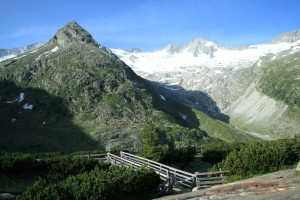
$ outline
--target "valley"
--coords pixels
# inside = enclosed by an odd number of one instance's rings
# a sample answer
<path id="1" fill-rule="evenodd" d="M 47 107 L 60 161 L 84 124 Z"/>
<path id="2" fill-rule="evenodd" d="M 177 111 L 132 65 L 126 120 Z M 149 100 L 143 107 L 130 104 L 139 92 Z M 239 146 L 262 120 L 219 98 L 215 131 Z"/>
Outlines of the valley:
<path id="1" fill-rule="evenodd" d="M 139 132 L 143 123 L 150 119 L 160 126 L 172 127 L 182 131 L 186 128 L 204 130 L 207 136 L 227 141 L 244 141 L 264 139 L 270 140 L 290 136 L 299 135 L 299 66 L 300 40 L 299 31 L 281 34 L 270 43 L 239 48 L 225 47 L 201 38 L 195 39 L 185 45 L 171 44 L 160 50 L 152 52 L 143 52 L 136 48 L 127 51 L 108 48 L 98 44 L 91 35 L 77 24 L 72 22 L 57 32 L 55 36 L 47 43 L 38 43 L 20 49 L 2 50 L 1 63 L 2 104 L 9 116 L 1 125 L 6 131 L 2 145 L 6 146 L 7 142 L 17 141 L 13 136 L 21 126 L 22 132 L 27 133 L 24 123 L 33 123 L 28 130 L 33 129 L 37 120 L 43 131 L 60 130 L 64 132 L 64 128 L 53 128 L 61 123 L 63 127 L 75 126 L 74 132 L 81 132 L 79 138 L 87 138 L 87 146 L 82 149 L 105 148 L 107 145 L 112 148 L 140 148 Z M 21 91 L 33 91 L 37 88 L 42 90 L 26 93 L 26 101 L 34 107 L 33 111 L 24 111 L 26 116 L 20 127 L 21 119 L 17 121 L 18 126 L 12 125 L 11 120 L 16 118 L 17 103 L 13 101 Z M 46 96 L 42 101 L 35 98 L 42 92 L 57 99 L 60 103 L 55 103 Z M 44 137 L 50 139 L 46 134 L 41 136 L 33 131 L 28 131 L 39 137 L 38 142 Z M 39 117 L 31 122 L 30 112 L 38 114 Z M 52 144 L 47 149 L 61 149 L 60 145 Z M 63 109 L 52 109 L 58 105 Z M 6 103 L 12 101 L 11 106 Z M 40 125 L 47 122 L 47 126 Z M 9 145 L 14 149 L 14 145 Z"/>
<path id="2" fill-rule="evenodd" d="M 20 49 L 0 50 L 0 174 L 3 178 L 0 198 L 25 199 L 53 197 L 64 199 L 85 198 L 112 198 L 151 198 L 158 197 L 158 188 L 161 184 L 161 180 L 155 172 L 145 168 L 134 170 L 130 168 L 117 167 L 91 159 L 88 155 L 98 152 L 113 151 L 116 155 L 122 150 L 153 160 L 182 168 L 187 171 L 217 171 L 221 169 L 228 170 L 228 181 L 235 181 L 261 174 L 294 167 L 299 160 L 300 88 L 300 32 L 296 31 L 282 34 L 269 43 L 239 48 L 225 47 L 204 39 L 195 39 L 185 45 L 172 44 L 163 49 L 152 52 L 143 52 L 136 48 L 130 50 L 110 49 L 100 44 L 82 27 L 76 21 L 71 21 L 57 31 L 48 42 L 34 44 Z M 228 197 L 227 190 L 233 190 L 238 200 L 241 187 L 250 197 L 253 191 L 244 189 L 253 183 L 237 183 L 231 185 L 219 186 L 222 195 L 218 193 L 216 187 L 192 194 L 182 195 L 188 198 L 203 196 L 203 191 L 210 195 Z M 295 182 L 288 189 L 299 186 L 299 178 L 289 170 L 288 175 Z M 275 187 L 267 182 L 256 181 L 273 191 Z M 274 181 L 280 185 L 290 185 L 287 180 Z M 18 182 L 16 189 L 6 184 Z M 95 185 L 96 189 L 91 189 L 91 185 Z"/>

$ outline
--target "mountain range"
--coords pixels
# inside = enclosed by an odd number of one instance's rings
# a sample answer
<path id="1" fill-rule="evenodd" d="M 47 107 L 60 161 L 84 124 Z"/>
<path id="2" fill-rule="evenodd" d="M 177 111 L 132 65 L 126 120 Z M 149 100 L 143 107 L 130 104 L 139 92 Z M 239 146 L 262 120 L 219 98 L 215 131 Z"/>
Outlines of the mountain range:
<path id="1" fill-rule="evenodd" d="M 171 91 L 178 101 L 188 106 L 196 108 L 201 110 L 212 117 L 217 118 L 220 112 L 228 116 L 231 124 L 242 130 L 259 137 L 272 139 L 292 135 L 300 134 L 298 113 L 299 109 L 300 83 L 299 76 L 300 70 L 298 58 L 300 51 L 300 30 L 284 33 L 278 36 L 267 44 L 255 45 L 239 48 L 226 47 L 218 45 L 217 43 L 200 38 L 193 40 L 185 45 L 172 44 L 167 46 L 163 49 L 152 52 L 129 52 L 117 49 L 112 49 L 113 52 L 126 63 L 139 75 L 149 80 L 159 83 L 165 84 L 164 88 Z"/>
<path id="2" fill-rule="evenodd" d="M 29 45 L 25 47 L 20 48 L 4 49 L 0 49 L 0 61 L 8 59 L 19 55 L 27 52 L 31 52 L 34 51 L 40 47 L 44 45 L 44 43 L 42 42 L 40 43 L 36 43 Z"/>
<path id="3" fill-rule="evenodd" d="M 191 109 L 163 96 L 154 84 L 140 77 L 129 67 L 107 48 L 97 43 L 88 32 L 75 22 L 71 22 L 56 32 L 54 37 L 34 50 L 0 62 L 0 106 L 1 110 L 0 125 L 0 147 L 5 150 L 34 151 L 68 151 L 113 148 L 129 148 L 133 151 L 141 147 L 140 133 L 146 121 L 152 121 L 156 125 L 172 131 L 180 144 L 182 137 L 189 137 L 191 141 L 200 138 L 208 138 L 207 134 L 199 128 L 199 121 L 196 114 Z M 224 124 L 219 125 L 227 130 L 234 129 Z M 244 140 L 252 139 L 244 134 Z M 166 140 L 161 138 L 162 144 Z"/>
<path id="4" fill-rule="evenodd" d="M 174 134 L 179 143 L 186 137 L 195 140 L 201 138 L 205 140 L 216 138 L 227 141 L 246 141 L 259 139 L 273 139 L 300 134 L 299 120 L 300 102 L 300 80 L 299 76 L 300 36 L 299 31 L 282 34 L 269 43 L 240 48 L 224 47 L 214 42 L 199 38 L 185 45 L 172 44 L 153 52 L 143 52 L 136 47 L 128 50 L 110 49 L 98 44 L 88 32 L 75 22 L 70 22 L 58 31 L 48 42 L 35 44 L 18 50 L 2 50 L 0 66 L 0 104 L 1 110 L 0 123 L 1 149 L 26 151 L 55 150 L 69 151 L 102 148 L 129 148 L 133 150 L 140 148 L 141 143 L 140 132 L 145 122 L 150 120 L 170 134 Z"/>

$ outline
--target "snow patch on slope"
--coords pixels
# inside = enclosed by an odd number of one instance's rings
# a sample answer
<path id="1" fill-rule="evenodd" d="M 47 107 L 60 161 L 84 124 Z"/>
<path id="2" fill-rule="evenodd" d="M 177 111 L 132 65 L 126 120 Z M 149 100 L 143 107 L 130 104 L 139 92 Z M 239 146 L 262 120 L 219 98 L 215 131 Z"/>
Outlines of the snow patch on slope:
<path id="1" fill-rule="evenodd" d="M 24 93 L 20 93 L 19 102 L 18 100 L 19 103 L 23 101 L 24 99 Z"/>
<path id="2" fill-rule="evenodd" d="M 10 58 L 16 57 L 16 55 L 7 55 L 9 56 L 4 56 L 0 58 L 0 62 Z"/>
<path id="3" fill-rule="evenodd" d="M 180 113 L 179 114 L 183 120 L 186 120 L 187 119 L 187 115 Z"/>
<path id="4" fill-rule="evenodd" d="M 162 95 L 160 95 L 160 98 L 164 101 L 166 101 L 165 97 Z"/>
<path id="5" fill-rule="evenodd" d="M 54 52 L 58 51 L 59 47 L 57 46 L 51 50 L 49 51 L 53 53 Z"/>
<path id="6" fill-rule="evenodd" d="M 18 97 L 17 99 L 10 101 L 5 102 L 9 104 L 10 104 L 14 103 L 18 101 Z"/>
<path id="7" fill-rule="evenodd" d="M 35 59 L 38 60 L 43 56 L 47 57 L 52 53 L 57 52 L 59 49 L 59 47 L 57 46 L 55 47 L 51 50 L 50 51 L 46 51 L 46 52 L 40 55 Z"/>
<path id="8" fill-rule="evenodd" d="M 33 109 L 33 105 L 30 105 L 27 103 L 22 107 L 26 110 L 32 110 Z"/>

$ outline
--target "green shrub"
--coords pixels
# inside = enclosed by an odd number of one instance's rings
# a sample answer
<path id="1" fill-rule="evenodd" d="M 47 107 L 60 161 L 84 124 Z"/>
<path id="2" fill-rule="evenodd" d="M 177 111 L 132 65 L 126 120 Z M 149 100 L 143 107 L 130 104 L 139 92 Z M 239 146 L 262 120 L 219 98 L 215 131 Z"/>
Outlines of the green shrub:
<path id="1" fill-rule="evenodd" d="M 79 173 L 83 173 L 87 171 L 90 171 L 96 167 L 103 169 L 108 169 L 109 165 L 102 162 L 84 157 L 65 155 L 60 154 L 62 153 L 44 153 L 34 154 L 16 153 L 0 152 L 0 173 L 5 174 L 12 174 L 17 175 L 27 173 L 37 173 L 42 174 L 42 176 L 52 181 L 56 181 L 64 179 L 70 175 L 75 175 Z"/>
<path id="2" fill-rule="evenodd" d="M 93 170 L 96 166 L 102 169 L 106 169 L 110 166 L 107 164 L 93 159 L 89 159 L 84 157 L 82 157 L 61 156 L 52 158 L 45 159 L 40 161 L 40 165 L 42 165 L 44 170 L 47 172 L 47 176 L 46 174 L 47 179 L 54 181 L 62 180 L 66 178 L 71 175 L 75 175 L 81 173 L 82 173 Z"/>
<path id="3" fill-rule="evenodd" d="M 17 153 L 0 152 L 0 173 L 9 174 L 17 174 L 28 173 L 34 171 L 36 171 L 39 167 L 37 162 L 33 156 L 31 154 Z"/>
<path id="4" fill-rule="evenodd" d="M 274 141 L 252 142 L 246 145 L 242 146 L 240 150 L 233 150 L 221 163 L 217 164 L 223 169 L 229 170 L 231 174 L 245 178 L 253 175 L 276 171 L 282 169 L 288 168 L 288 167 L 293 165 L 297 162 L 299 162 L 300 156 L 300 136 L 292 139 L 282 139 Z"/>
<path id="5" fill-rule="evenodd" d="M 182 138 L 186 144 L 180 148 L 176 148 L 174 136 L 171 134 L 169 134 L 169 138 L 166 137 L 166 131 L 160 128 L 155 126 L 152 122 L 146 122 L 143 129 L 141 134 L 142 136 L 143 145 L 142 149 L 139 153 L 140 157 L 141 156 L 155 161 L 168 163 L 181 162 L 185 162 L 189 161 L 193 159 L 196 153 L 196 148 L 191 145 L 191 137 L 188 133 L 184 133 Z M 159 145 L 159 138 L 168 142 L 168 148 L 162 147 L 164 146 Z M 196 131 L 190 131 L 190 135 L 196 135 L 199 133 Z"/>
<path id="6" fill-rule="evenodd" d="M 241 144 L 237 143 L 231 143 L 223 142 L 219 141 L 221 142 L 215 142 L 207 143 L 202 146 L 202 152 L 203 160 L 212 163 L 217 163 L 225 159 L 230 152 L 234 150 L 238 150 L 239 149 Z"/>
<path id="7" fill-rule="evenodd" d="M 91 151 L 78 151 L 71 154 L 72 155 L 82 155 L 97 154 L 103 154 L 107 152 L 103 150 L 93 150 Z"/>
<path id="8" fill-rule="evenodd" d="M 112 166 L 107 170 L 102 170 L 96 169 L 86 173 L 68 177 L 67 179 L 51 186 L 47 186 L 45 180 L 40 180 L 30 188 L 29 188 L 21 195 L 17 197 L 17 200 L 29 200 L 59 199 L 63 200 L 82 199 L 91 199 L 95 200 L 100 199 L 148 199 L 153 198 L 161 181 L 158 175 L 154 171 L 147 169 L 142 169 L 136 170 L 129 168 Z"/>
<path id="9" fill-rule="evenodd" d="M 188 162 L 194 159 L 194 157 L 196 154 L 196 148 L 192 146 L 188 146 L 186 147 L 171 149 L 166 149 L 161 160 L 161 162 L 166 163 L 185 162 Z"/>

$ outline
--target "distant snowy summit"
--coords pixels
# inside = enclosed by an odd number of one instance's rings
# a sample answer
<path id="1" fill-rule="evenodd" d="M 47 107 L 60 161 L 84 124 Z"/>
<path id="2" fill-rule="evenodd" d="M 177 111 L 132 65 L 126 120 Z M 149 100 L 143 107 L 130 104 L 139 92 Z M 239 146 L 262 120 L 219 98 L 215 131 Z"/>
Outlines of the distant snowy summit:
<path id="1" fill-rule="evenodd" d="M 98 46 L 109 54 L 114 53 L 128 65 L 137 73 L 141 75 L 145 73 L 149 74 L 171 72 L 181 72 L 190 71 L 190 68 L 207 68 L 212 69 L 229 68 L 235 70 L 251 66 L 260 60 L 264 56 L 272 54 L 275 57 L 282 52 L 289 50 L 296 51 L 300 44 L 300 29 L 292 32 L 283 33 L 276 37 L 269 43 L 239 48 L 228 47 L 219 45 L 215 42 L 201 38 L 197 38 L 184 45 L 176 44 L 169 44 L 163 49 L 151 52 L 143 52 L 137 48 L 133 48 L 125 50 L 117 49 L 109 49 L 100 45 Z M 17 56 L 24 53 L 28 53 L 34 51 L 43 45 L 45 43 L 37 43 L 22 48 L 4 49 L 0 49 L 0 61 Z M 90 40 L 90 35 L 77 35 L 75 30 L 71 29 L 75 22 L 72 22 L 69 26 L 70 35 L 76 35 L 76 38 L 82 42 L 98 45 L 96 41 Z M 65 42 L 67 44 L 70 39 L 64 34 L 58 34 L 56 40 Z"/>
<path id="2" fill-rule="evenodd" d="M 6 49 L 0 49 L 0 61 L 7 59 L 12 58 L 21 54 L 29 52 L 32 52 L 36 50 L 45 44 L 46 43 L 40 42 L 42 43 L 36 43 L 29 45 L 25 47 L 18 48 Z"/>
<path id="3" fill-rule="evenodd" d="M 300 30 L 281 34 L 269 43 L 258 45 L 253 45 L 241 48 L 236 48 L 221 46 L 214 42 L 200 38 L 195 39 L 185 45 L 173 44 L 169 44 L 163 49 L 151 52 L 132 51 L 128 51 L 117 49 L 112 49 L 113 52 L 134 70 L 138 73 L 178 72 L 185 71 L 185 67 L 196 67 L 219 68 L 226 68 L 239 69 L 251 66 L 257 62 L 260 58 L 269 54 L 274 54 L 274 56 L 284 51 L 292 49 L 300 45 Z"/>

